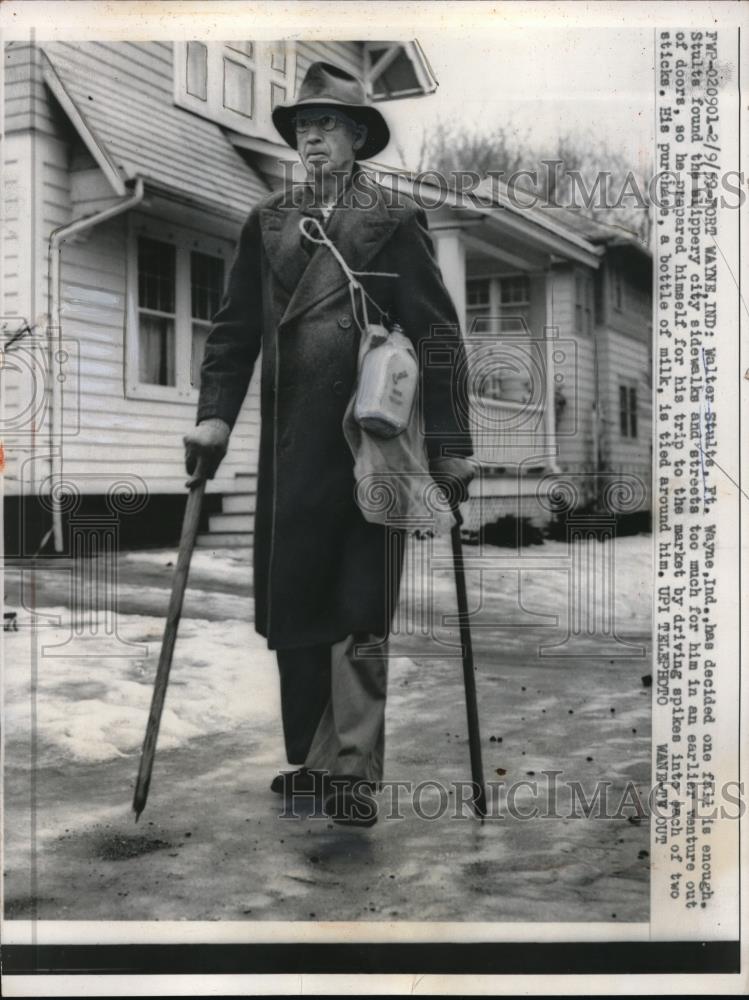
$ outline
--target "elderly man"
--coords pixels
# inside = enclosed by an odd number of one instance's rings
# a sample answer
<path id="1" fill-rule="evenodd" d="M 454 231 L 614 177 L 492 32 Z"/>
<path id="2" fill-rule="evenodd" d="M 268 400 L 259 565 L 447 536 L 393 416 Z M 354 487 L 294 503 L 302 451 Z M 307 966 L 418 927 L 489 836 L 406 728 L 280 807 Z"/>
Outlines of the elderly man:
<path id="1" fill-rule="evenodd" d="M 270 788 L 280 793 L 301 792 L 324 795 L 326 810 L 337 822 L 368 825 L 377 817 L 371 790 L 382 777 L 387 669 L 385 642 L 398 593 L 403 545 L 392 545 L 392 528 L 367 521 L 356 503 L 352 453 L 341 429 L 344 413 L 356 385 L 359 333 L 346 274 L 331 247 L 309 239 L 299 222 L 314 218 L 350 270 L 367 273 L 359 279 L 385 324 L 399 324 L 416 349 L 440 327 L 441 364 L 420 366 L 420 388 L 423 425 L 432 476 L 466 486 L 472 476 L 470 436 L 462 425 L 456 399 L 464 396 L 465 365 L 457 318 L 434 257 L 423 211 L 407 196 L 394 201 L 355 161 L 376 155 L 389 143 L 389 130 L 381 113 L 367 102 L 362 82 L 334 65 L 319 62 L 311 64 L 294 103 L 274 108 L 273 121 L 286 143 L 299 151 L 307 183 L 273 194 L 252 209 L 243 228 L 224 299 L 208 337 L 202 369 L 197 428 L 185 438 L 188 473 L 211 478 L 224 455 L 261 347 L 261 427 L 254 557 L 256 628 L 277 652 L 287 760 L 299 769 L 276 776 Z"/>

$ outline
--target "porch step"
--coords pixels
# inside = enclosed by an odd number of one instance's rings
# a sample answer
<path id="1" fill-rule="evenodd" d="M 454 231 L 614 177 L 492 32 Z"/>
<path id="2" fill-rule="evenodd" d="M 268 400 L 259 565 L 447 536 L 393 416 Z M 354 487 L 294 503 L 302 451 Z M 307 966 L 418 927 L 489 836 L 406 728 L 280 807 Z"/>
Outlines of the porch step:
<path id="1" fill-rule="evenodd" d="M 243 514 L 251 513 L 255 510 L 256 494 L 254 493 L 240 493 L 224 494 L 222 502 L 222 512 L 228 514 L 240 513 Z"/>
<path id="2" fill-rule="evenodd" d="M 254 512 L 256 501 L 256 489 L 257 475 L 250 473 L 237 473 L 234 478 L 234 490 L 221 496 L 221 511 L 208 516 L 208 530 L 197 537 L 196 546 L 203 549 L 210 548 L 231 548 L 240 549 L 243 554 L 253 551 Z"/>
<path id="3" fill-rule="evenodd" d="M 241 549 L 242 551 L 251 553 L 253 549 L 253 537 L 250 533 L 230 532 L 211 532 L 198 535 L 196 541 L 196 547 L 203 549 L 217 549 L 222 548 Z"/>
<path id="4" fill-rule="evenodd" d="M 513 470 L 510 474 L 505 474 L 504 470 L 498 471 L 483 469 L 480 476 L 476 477 L 469 486 L 469 494 L 471 499 L 500 497 L 511 498 L 518 496 L 535 496 L 539 482 L 547 475 L 545 470 L 530 472 L 522 476 L 518 479 Z M 548 486 L 543 492 L 548 491 Z"/>
<path id="5" fill-rule="evenodd" d="M 241 493 L 255 494 L 256 492 L 257 475 L 250 473 L 235 473 L 235 477 L 234 480 L 237 487 L 237 491 Z"/>
<path id="6" fill-rule="evenodd" d="M 254 519 L 251 513 L 243 513 L 231 512 L 229 513 L 214 514 L 209 517 L 209 533 L 212 534 L 215 532 L 222 533 L 228 532 L 233 533 L 246 533 L 251 535 L 254 527 Z"/>

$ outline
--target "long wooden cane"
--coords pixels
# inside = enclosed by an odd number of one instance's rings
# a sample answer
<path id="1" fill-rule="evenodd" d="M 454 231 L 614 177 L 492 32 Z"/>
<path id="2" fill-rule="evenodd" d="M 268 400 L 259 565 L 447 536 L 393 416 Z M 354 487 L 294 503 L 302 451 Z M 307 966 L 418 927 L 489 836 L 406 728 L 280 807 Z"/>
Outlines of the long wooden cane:
<path id="1" fill-rule="evenodd" d="M 133 804 L 136 823 L 146 805 L 150 784 L 159 729 L 166 693 L 191 559 L 198 530 L 202 502 L 206 484 L 205 478 L 191 482 L 184 516 L 177 563 L 174 576 L 149 716 L 142 751 Z"/>
<path id="2" fill-rule="evenodd" d="M 477 816 L 484 817 L 487 811 L 486 794 L 482 760 L 481 743 L 472 644 L 469 619 L 461 534 L 462 516 L 456 504 L 453 508 L 455 522 L 451 530 L 451 537 L 463 662 L 463 671 L 466 702 L 472 780 L 474 785 L 473 807 Z"/>

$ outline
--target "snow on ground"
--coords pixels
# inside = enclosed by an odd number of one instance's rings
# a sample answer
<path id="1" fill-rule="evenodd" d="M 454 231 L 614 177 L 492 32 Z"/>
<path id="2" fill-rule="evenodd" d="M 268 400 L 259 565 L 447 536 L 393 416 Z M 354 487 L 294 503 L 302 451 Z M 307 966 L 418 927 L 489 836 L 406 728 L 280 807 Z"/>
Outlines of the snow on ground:
<path id="1" fill-rule="evenodd" d="M 640 921 L 648 919 L 648 825 L 623 818 L 526 822 L 508 817 L 478 825 L 442 817 L 426 823 L 421 815 L 438 815 L 441 796 L 433 782 L 465 781 L 470 773 L 462 674 L 456 653 L 455 598 L 449 546 L 441 539 L 433 553 L 440 566 L 428 575 L 429 546 L 411 546 L 403 597 L 428 611 L 426 629 L 402 630 L 393 637 L 387 718 L 388 777 L 428 786 L 417 816 L 412 798 L 404 794 L 400 821 L 384 822 L 390 794 L 381 795 L 382 821 L 370 831 L 352 831 L 306 815 L 282 819 L 268 780 L 284 762 L 275 657 L 253 630 L 249 560 L 227 552 L 196 553 L 175 651 L 148 810 L 136 830 L 129 802 L 153 687 L 173 569 L 174 551 L 128 553 L 119 559 L 117 635 L 99 629 L 78 648 L 49 649 L 70 639 L 69 583 L 60 572 L 40 567 L 24 588 L 23 571 L 11 567 L 6 580 L 12 606 L 18 609 L 19 633 L 6 633 L 6 916 L 17 919 L 65 920 L 420 921 Z M 468 569 L 469 605 L 479 609 L 474 635 L 485 776 L 511 784 L 552 771 L 581 783 L 590 799 L 596 780 L 610 781 L 618 797 L 629 779 L 644 786 L 650 782 L 650 722 L 652 693 L 640 681 L 649 668 L 645 653 L 621 660 L 594 635 L 565 657 L 539 655 L 540 645 L 559 643 L 567 632 L 571 561 L 586 554 L 587 595 L 600 606 L 603 545 L 575 546 L 551 542 L 519 552 L 466 546 L 466 559 L 482 558 L 482 573 Z M 652 599 L 651 538 L 642 535 L 618 541 L 613 568 L 617 630 L 645 647 Z M 543 804 L 523 785 L 515 802 L 519 809 Z M 29 746 L 32 705 L 36 713 L 36 750 Z M 30 595 L 40 624 L 30 631 Z M 504 627 L 519 619 L 526 628 Z"/>
<path id="2" fill-rule="evenodd" d="M 227 550 L 195 549 L 191 558 L 190 571 L 192 577 L 197 575 L 210 579 L 219 580 L 227 584 L 246 585 L 251 578 L 250 549 Z M 152 549 L 122 552 L 120 556 L 121 564 L 142 564 L 147 563 L 157 567 L 162 567 L 170 562 L 176 565 L 177 549 Z"/>
<path id="3" fill-rule="evenodd" d="M 604 592 L 604 573 L 610 574 L 608 580 L 610 596 L 613 600 L 616 622 L 631 629 L 650 628 L 653 587 L 652 562 L 652 540 L 650 535 L 637 535 L 600 543 L 592 540 L 588 546 L 576 545 L 576 549 L 588 549 L 583 564 L 584 587 L 599 615 Z M 569 594 L 567 576 L 572 567 L 571 547 L 564 542 L 546 541 L 543 546 L 526 549 L 541 564 L 538 569 L 523 570 L 522 591 L 524 600 L 535 609 L 556 613 L 560 612 L 560 598 L 566 611 Z M 551 570 L 549 565 L 560 566 Z"/>
<path id="4" fill-rule="evenodd" d="M 479 605 L 477 590 L 481 587 L 481 609 L 475 617 L 476 625 L 482 624 L 482 616 L 489 619 L 495 618 L 496 606 L 521 607 L 532 614 L 553 615 L 567 623 L 571 601 L 587 602 L 583 612 L 583 624 L 590 608 L 590 617 L 601 619 L 604 601 L 612 608 L 616 629 L 627 632 L 649 631 L 651 627 L 653 593 L 652 536 L 643 534 L 604 542 L 592 541 L 584 545 L 569 546 L 564 542 L 550 541 L 518 551 L 487 545 L 481 548 L 468 545 L 463 546 L 470 608 Z M 434 547 L 443 570 L 432 576 L 435 597 L 447 608 L 454 602 L 451 562 L 448 548 Z M 573 559 L 577 560 L 583 586 L 573 583 Z M 471 559 L 483 560 L 481 572 L 471 568 Z M 414 594 L 407 575 L 404 579 L 404 589 Z M 516 567 L 523 562 L 521 575 Z"/>
<path id="5" fill-rule="evenodd" d="M 26 628 L 6 634 L 5 700 L 7 740 L 23 739 L 31 727 L 32 685 L 36 685 L 37 766 L 61 760 L 93 763 L 138 753 L 142 744 L 163 631 L 163 618 L 145 614 L 119 614 L 116 633 L 126 642 L 146 644 L 142 651 L 128 647 L 112 650 L 112 638 L 104 632 L 102 619 L 77 655 L 58 656 L 49 648 L 64 642 L 70 633 L 68 608 L 51 606 L 34 609 L 42 621 L 59 621 L 33 632 Z M 233 586 L 247 585 L 251 569 L 247 559 L 230 552 L 195 552 L 191 579 L 199 589 L 189 588 L 188 595 L 200 597 L 200 583 L 209 578 L 220 580 L 229 592 L 207 593 L 198 605 L 205 615 L 220 608 L 227 617 L 216 620 L 182 617 L 159 738 L 159 749 L 176 749 L 195 738 L 229 731 L 248 722 L 280 718 L 276 662 L 264 639 L 256 634 L 250 618 L 251 602 L 231 592 Z M 517 562 L 517 554 L 506 549 L 465 547 L 465 556 L 488 558 L 497 566 L 481 574 L 468 570 L 468 584 L 475 608 L 477 587 L 482 586 L 482 608 L 476 620 L 501 618 L 508 608 L 557 616 L 563 630 L 568 619 L 570 548 L 563 542 L 547 542 L 542 546 L 522 550 L 522 586 L 516 570 L 503 568 L 503 561 Z M 609 566 L 614 587 L 616 630 L 647 632 L 650 628 L 652 599 L 652 537 L 640 535 L 616 540 Z M 446 611 L 455 605 L 448 546 L 440 540 L 434 550 L 443 567 L 431 576 L 436 606 Z M 603 585 L 604 548 L 611 555 L 611 544 L 594 542 L 585 575 L 592 600 L 600 606 Z M 122 554 L 121 595 L 130 591 L 127 566 L 149 562 L 164 568 L 175 554 L 166 549 Z M 528 641 L 523 634 L 509 629 L 502 640 L 510 647 Z M 157 587 L 140 587 L 138 591 L 148 603 L 165 593 Z M 407 574 L 402 594 L 410 600 L 415 596 Z M 35 677 L 29 666 L 36 662 Z"/>
<path id="6" fill-rule="evenodd" d="M 6 739 L 23 738 L 31 726 L 31 686 L 35 679 L 39 766 L 61 760 L 92 763 L 136 753 L 142 745 L 159 654 L 164 622 L 161 618 L 136 615 L 118 615 L 118 634 L 123 640 L 146 645 L 142 655 L 111 654 L 112 639 L 103 634 L 103 621 L 96 621 L 100 634 L 86 637 L 84 656 L 56 656 L 43 649 L 61 643 L 70 635 L 68 609 L 57 607 L 37 608 L 39 615 L 60 616 L 60 625 L 33 632 L 24 629 L 6 634 L 5 699 Z M 248 705 L 256 721 L 278 716 L 278 683 L 275 658 L 249 621 L 182 619 L 176 645 L 159 738 L 159 749 L 179 748 L 192 738 L 229 730 L 248 721 Z M 32 672 L 32 642 L 36 648 L 36 677 Z"/>

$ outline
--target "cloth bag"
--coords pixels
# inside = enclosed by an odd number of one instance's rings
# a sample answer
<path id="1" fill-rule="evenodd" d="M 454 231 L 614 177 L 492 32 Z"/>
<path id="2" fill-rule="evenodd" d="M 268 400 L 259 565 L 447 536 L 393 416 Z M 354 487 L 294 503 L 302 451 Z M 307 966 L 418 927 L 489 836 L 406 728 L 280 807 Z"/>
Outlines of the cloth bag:
<path id="1" fill-rule="evenodd" d="M 386 342 L 411 357 L 418 368 L 418 363 L 412 342 L 397 328 L 389 332 L 384 326 L 368 323 L 362 328 L 358 358 L 359 378 L 343 418 L 343 431 L 354 458 L 354 474 L 356 485 L 356 502 L 367 521 L 415 532 L 429 532 L 436 535 L 450 530 L 454 521 L 445 492 L 432 479 L 423 435 L 419 423 L 419 393 L 417 388 L 407 425 L 397 434 L 386 437 L 361 427 L 355 416 L 362 370 L 366 356 Z"/>

